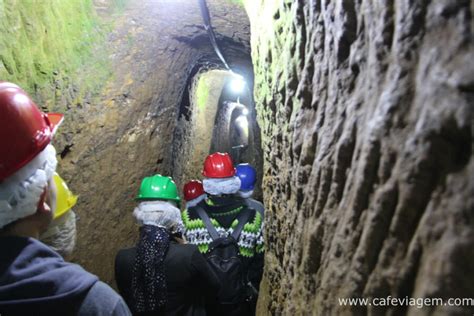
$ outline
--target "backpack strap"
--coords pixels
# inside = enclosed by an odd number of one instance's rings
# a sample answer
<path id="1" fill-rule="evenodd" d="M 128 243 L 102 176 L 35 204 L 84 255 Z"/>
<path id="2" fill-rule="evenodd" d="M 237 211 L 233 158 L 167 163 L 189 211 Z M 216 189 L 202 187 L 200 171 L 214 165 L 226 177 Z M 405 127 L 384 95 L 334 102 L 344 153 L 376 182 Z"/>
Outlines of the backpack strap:
<path id="1" fill-rule="evenodd" d="M 244 199 L 244 202 L 247 207 L 251 209 L 253 209 L 261 215 L 262 219 L 264 218 L 264 210 L 260 204 L 256 201 L 252 199 L 246 198 L 248 199 Z"/>
<path id="2" fill-rule="evenodd" d="M 237 242 L 243 229 L 245 224 L 247 223 L 253 213 L 251 208 L 245 207 L 240 211 L 240 212 L 237 218 L 238 222 L 238 224 L 231 235 Z"/>
<path id="3" fill-rule="evenodd" d="M 216 229 L 213 225 L 207 212 L 206 212 L 199 204 L 194 207 L 197 212 L 198 216 L 201 218 L 205 225 L 212 239 L 215 240 L 219 238 L 219 234 Z"/>
<path id="4" fill-rule="evenodd" d="M 255 210 L 247 206 L 242 209 L 237 217 L 238 224 L 231 235 L 237 242 L 244 227 L 244 226 L 248 221 L 251 216 Z M 199 204 L 194 207 L 196 211 L 198 216 L 201 218 L 205 225 L 207 230 L 209 233 L 213 241 L 221 237 L 212 223 L 210 218 L 206 211 Z"/>

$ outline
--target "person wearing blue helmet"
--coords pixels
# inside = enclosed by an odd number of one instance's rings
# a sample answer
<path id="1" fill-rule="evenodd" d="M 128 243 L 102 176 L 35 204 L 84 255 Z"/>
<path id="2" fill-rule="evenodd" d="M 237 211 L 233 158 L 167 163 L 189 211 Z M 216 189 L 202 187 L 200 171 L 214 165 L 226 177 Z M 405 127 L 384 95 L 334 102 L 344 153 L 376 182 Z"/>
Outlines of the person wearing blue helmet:
<path id="1" fill-rule="evenodd" d="M 257 178 L 257 174 L 255 169 L 250 164 L 246 163 L 242 163 L 235 166 L 236 170 L 236 176 L 240 179 L 241 183 L 240 189 L 237 193 L 240 197 L 244 199 L 245 203 L 249 208 L 254 209 L 260 214 L 262 219 L 264 218 L 264 207 L 262 203 L 258 201 L 251 198 L 253 194 Z M 255 256 L 251 264 L 254 268 L 250 271 L 253 272 L 258 271 L 255 273 L 250 273 L 249 278 L 252 284 L 260 284 L 262 274 L 257 272 L 263 271 L 263 266 L 264 262 L 263 257 L 264 247 L 263 232 L 258 239 L 257 244 L 261 246 L 261 251 L 259 256 Z M 264 229 L 264 224 L 262 224 L 262 233 Z M 253 306 L 255 313 L 255 302 Z"/>
<path id="2" fill-rule="evenodd" d="M 248 206 L 256 210 L 261 214 L 263 219 L 264 211 L 264 207 L 262 203 L 258 201 L 251 198 L 253 194 L 256 181 L 257 177 L 256 170 L 250 164 L 246 163 L 241 163 L 236 166 L 236 176 L 240 178 L 241 182 L 240 190 L 238 191 L 238 195 L 246 200 Z"/>

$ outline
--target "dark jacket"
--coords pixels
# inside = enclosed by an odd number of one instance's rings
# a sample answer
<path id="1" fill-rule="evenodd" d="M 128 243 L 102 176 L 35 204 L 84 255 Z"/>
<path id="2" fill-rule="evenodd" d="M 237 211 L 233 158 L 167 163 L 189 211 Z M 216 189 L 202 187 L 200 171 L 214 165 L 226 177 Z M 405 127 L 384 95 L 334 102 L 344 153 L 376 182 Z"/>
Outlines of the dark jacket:
<path id="1" fill-rule="evenodd" d="M 0 312 L 1 316 L 14 315 L 126 315 L 131 314 L 121 297 L 105 284 L 99 281 L 97 277 L 84 270 L 78 265 L 65 262 L 61 256 L 36 239 L 10 236 L 0 238 Z"/>
<path id="2" fill-rule="evenodd" d="M 186 244 L 178 244 L 172 240 L 165 258 L 165 272 L 168 298 L 168 302 L 162 314 L 167 315 L 207 315 L 204 308 L 205 300 L 214 298 L 220 287 L 219 280 L 208 264 L 206 260 L 198 250 L 197 246 Z M 133 267 L 135 261 L 136 247 L 127 249 L 123 249 L 118 252 L 115 262 L 115 272 L 116 280 L 119 291 L 129 306 L 131 301 L 132 295 L 131 288 Z"/>

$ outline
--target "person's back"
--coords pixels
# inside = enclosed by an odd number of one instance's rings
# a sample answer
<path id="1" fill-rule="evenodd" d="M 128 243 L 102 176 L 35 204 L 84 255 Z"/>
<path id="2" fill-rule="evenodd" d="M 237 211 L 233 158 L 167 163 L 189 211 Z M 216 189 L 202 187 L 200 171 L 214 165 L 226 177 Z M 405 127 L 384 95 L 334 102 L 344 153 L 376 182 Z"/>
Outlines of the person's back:
<path id="1" fill-rule="evenodd" d="M 250 209 L 250 212 L 254 211 L 247 221 L 242 231 L 242 238 L 239 238 L 238 243 L 241 255 L 246 259 L 253 258 L 255 254 L 259 253 L 263 250 L 262 229 L 263 220 L 261 214 L 247 205 L 245 200 L 239 197 L 233 196 L 218 197 L 216 196 L 211 196 L 197 205 L 203 208 L 213 221 L 215 227 L 219 234 L 225 234 L 231 227 L 236 225 L 236 220 L 241 211 L 245 209 Z M 186 230 L 185 237 L 189 243 L 197 245 L 199 249 L 202 253 L 207 253 L 210 245 L 213 241 L 202 220 L 198 214 L 196 207 L 192 207 L 183 213 L 183 219 Z"/>
<path id="2" fill-rule="evenodd" d="M 211 260 L 213 250 L 215 244 L 219 242 L 217 236 L 213 237 L 209 230 L 209 223 L 215 228 L 217 235 L 222 236 L 231 236 L 234 230 L 240 227 L 239 220 L 243 221 L 242 229 L 236 241 L 239 256 L 242 263 L 242 282 L 246 285 L 235 289 L 235 297 L 241 296 L 242 298 L 239 303 L 230 303 L 224 297 L 232 298 L 232 289 L 224 288 L 220 293 L 220 299 L 214 303 L 213 310 L 214 315 L 224 314 L 229 315 L 249 315 L 254 313 L 255 303 L 263 266 L 263 259 L 262 214 L 249 206 L 243 198 L 235 196 L 240 187 L 240 179 L 235 176 L 235 170 L 228 154 L 215 153 L 207 157 L 204 166 L 203 175 L 207 178 L 203 180 L 204 191 L 208 194 L 208 199 L 199 203 L 196 207 L 192 207 L 183 212 L 183 219 L 186 229 L 186 237 L 189 242 L 198 246 L 200 251 Z M 199 208 L 203 209 L 209 217 L 208 225 L 204 217 L 198 213 Z M 237 284 L 233 282 L 227 282 L 224 286 L 231 284 Z M 215 269 L 220 270 L 216 264 Z M 225 273 L 221 277 L 226 278 Z"/>
<path id="3" fill-rule="evenodd" d="M 164 261 L 168 299 L 162 314 L 169 315 L 206 315 L 205 308 L 205 300 L 214 297 L 220 286 L 219 282 L 215 275 L 210 269 L 205 259 L 195 245 L 186 244 L 182 244 L 172 241 L 170 245 Z M 131 289 L 132 279 L 132 270 L 137 252 L 136 247 L 120 250 L 117 255 L 115 264 L 117 285 L 126 302 L 130 307 L 132 299 L 132 293 Z"/>
<path id="4" fill-rule="evenodd" d="M 39 241 L 33 238 L 29 238 L 13 236 L 2 236 L 0 240 L 0 247 L 2 254 L 0 261 L 0 315 L 125 315 L 129 315 L 129 311 L 121 298 L 107 285 L 99 281 L 97 277 L 84 270 L 78 265 L 65 262 L 61 256 Z"/>

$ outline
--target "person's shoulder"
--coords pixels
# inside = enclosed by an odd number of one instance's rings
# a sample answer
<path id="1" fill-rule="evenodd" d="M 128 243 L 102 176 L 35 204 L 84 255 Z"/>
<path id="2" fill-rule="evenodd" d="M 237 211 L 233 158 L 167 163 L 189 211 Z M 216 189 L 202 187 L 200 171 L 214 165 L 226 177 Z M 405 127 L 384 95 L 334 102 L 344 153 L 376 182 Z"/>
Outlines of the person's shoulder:
<path id="1" fill-rule="evenodd" d="M 131 315 L 130 311 L 121 297 L 109 286 L 103 282 L 97 281 L 91 288 L 84 299 L 79 311 L 78 315 L 96 315 L 100 316 L 105 315 L 117 316 L 126 315 Z"/>
<path id="2" fill-rule="evenodd" d="M 253 204 L 262 206 L 263 208 L 263 203 L 259 201 L 252 198 L 249 198 L 246 200 Z"/>
<path id="3" fill-rule="evenodd" d="M 171 243 L 170 244 L 169 251 L 183 253 L 183 254 L 187 254 L 191 257 L 194 252 L 199 252 L 197 245 L 191 244 L 185 243 L 187 244 Z"/>
<path id="4" fill-rule="evenodd" d="M 116 257 L 123 256 L 128 256 L 136 253 L 136 247 L 132 247 L 130 248 L 120 249 L 117 253 Z"/>
<path id="5" fill-rule="evenodd" d="M 119 263 L 132 260 L 135 258 L 136 252 L 136 247 L 131 247 L 133 248 L 121 249 L 119 250 L 116 255 L 115 260 L 116 265 Z"/>
<path id="6" fill-rule="evenodd" d="M 174 265 L 185 266 L 190 265 L 194 258 L 199 251 L 197 246 L 192 244 L 180 244 L 175 242 L 171 242 L 165 259 L 168 265 Z"/>
<path id="7" fill-rule="evenodd" d="M 260 201 L 250 198 L 248 198 L 247 201 L 247 205 L 252 208 L 253 208 L 263 216 L 264 210 L 264 206 Z"/>

